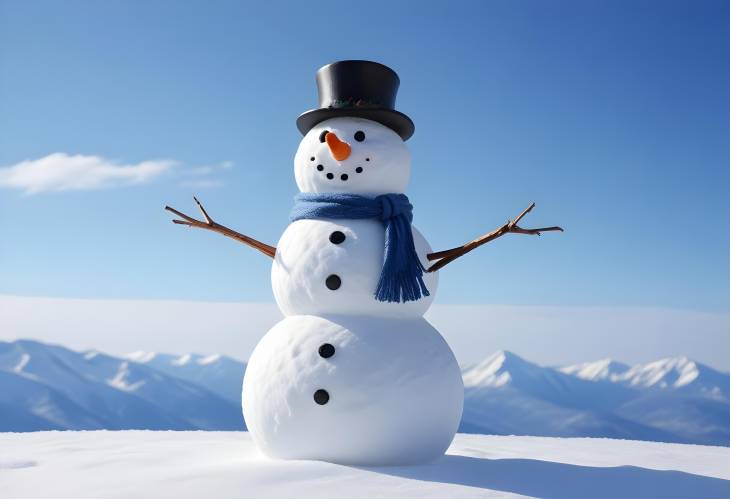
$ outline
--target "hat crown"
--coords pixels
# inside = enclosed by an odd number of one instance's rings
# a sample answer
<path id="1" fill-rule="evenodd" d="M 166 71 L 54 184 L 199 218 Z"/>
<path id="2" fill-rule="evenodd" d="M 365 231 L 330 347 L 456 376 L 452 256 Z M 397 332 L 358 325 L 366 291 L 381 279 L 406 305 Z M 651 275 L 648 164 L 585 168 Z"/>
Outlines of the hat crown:
<path id="1" fill-rule="evenodd" d="M 324 66 L 317 71 L 316 78 L 319 96 L 319 108 L 371 108 L 394 109 L 397 91 L 399 86 L 399 78 L 393 70 L 386 66 L 377 62 L 358 60 L 337 61 Z"/>
<path id="2" fill-rule="evenodd" d="M 297 119 L 296 124 L 301 133 L 305 136 L 316 124 L 331 118 L 348 116 L 366 119 L 377 122 L 393 130 L 405 141 L 413 135 L 415 127 L 411 119 L 395 109 L 395 101 L 400 81 L 396 72 L 384 65 L 376 62 L 360 60 L 348 60 L 331 63 L 317 70 L 316 78 L 319 100 L 319 107 L 302 113 Z"/>

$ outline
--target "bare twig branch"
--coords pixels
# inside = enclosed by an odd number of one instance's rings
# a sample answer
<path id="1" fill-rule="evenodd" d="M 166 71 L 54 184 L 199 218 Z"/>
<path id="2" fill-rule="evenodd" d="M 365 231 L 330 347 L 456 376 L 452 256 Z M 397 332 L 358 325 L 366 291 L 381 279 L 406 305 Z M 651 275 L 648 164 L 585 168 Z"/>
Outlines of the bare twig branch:
<path id="1" fill-rule="evenodd" d="M 190 222 L 196 222 L 198 221 L 174 209 L 169 206 L 165 206 L 165 210 L 169 211 L 182 218 Z"/>
<path id="2" fill-rule="evenodd" d="M 176 224 L 199 228 L 219 233 L 225 236 L 236 240 L 256 249 L 262 253 L 272 258 L 275 256 L 276 248 L 249 237 L 213 221 L 197 198 L 193 197 L 205 220 L 204 222 L 191 217 L 169 206 L 165 206 L 165 210 L 169 211 L 184 220 L 173 219 L 172 222 Z"/>
<path id="3" fill-rule="evenodd" d="M 528 213 L 535 207 L 535 203 L 533 201 L 526 209 L 521 212 L 511 224 L 512 226 L 516 226 L 524 216 Z"/>
<path id="4" fill-rule="evenodd" d="M 516 224 L 536 206 L 534 202 L 516 217 L 514 221 L 509 221 L 497 229 L 471 241 L 461 246 L 442 251 L 431 253 L 427 255 L 428 260 L 439 260 L 428 268 L 427 272 L 433 272 L 442 268 L 449 263 L 478 247 L 509 233 L 533 235 L 540 235 L 541 232 L 556 231 L 564 231 L 561 227 L 556 226 L 534 229 L 523 229 Z"/>
<path id="5" fill-rule="evenodd" d="M 556 231 L 563 231 L 563 229 L 557 226 L 541 228 L 531 229 L 524 229 L 517 226 L 513 226 L 509 232 L 516 233 L 532 235 L 536 235 L 540 236 L 541 232 Z"/>
<path id="6" fill-rule="evenodd" d="M 193 198 L 202 214 L 208 224 L 212 224 L 214 223 L 198 199 L 194 196 Z"/>

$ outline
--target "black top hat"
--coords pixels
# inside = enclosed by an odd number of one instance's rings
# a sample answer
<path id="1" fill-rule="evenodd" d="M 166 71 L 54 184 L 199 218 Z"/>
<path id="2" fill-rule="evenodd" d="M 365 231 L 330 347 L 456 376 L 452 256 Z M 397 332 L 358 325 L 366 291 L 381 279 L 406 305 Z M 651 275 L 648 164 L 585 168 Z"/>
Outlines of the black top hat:
<path id="1" fill-rule="evenodd" d="M 318 70 L 316 78 L 319 95 L 319 108 L 307 111 L 299 116 L 296 123 L 301 133 L 305 134 L 320 122 L 331 118 L 349 116 L 364 118 L 378 122 L 390 128 L 400 135 L 404 142 L 414 134 L 414 124 L 408 116 L 394 109 L 395 101 L 400 79 L 393 70 L 382 64 L 370 61 L 348 60 L 337 62 L 324 66 Z"/>

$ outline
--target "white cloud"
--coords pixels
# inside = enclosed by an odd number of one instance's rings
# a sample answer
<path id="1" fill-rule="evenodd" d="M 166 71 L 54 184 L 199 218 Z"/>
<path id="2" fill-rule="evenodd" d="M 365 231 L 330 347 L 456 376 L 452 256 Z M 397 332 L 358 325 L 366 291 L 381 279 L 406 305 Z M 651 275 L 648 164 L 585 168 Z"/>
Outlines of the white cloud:
<path id="1" fill-rule="evenodd" d="M 171 170 L 178 162 L 168 159 L 144 161 L 136 164 L 121 164 L 99 156 L 83 155 L 69 155 L 65 153 L 55 153 L 36 160 L 26 160 L 11 166 L 0 168 L 0 188 L 18 189 L 27 194 L 34 194 L 52 191 L 83 190 L 91 190 L 141 184 L 148 182 Z"/>

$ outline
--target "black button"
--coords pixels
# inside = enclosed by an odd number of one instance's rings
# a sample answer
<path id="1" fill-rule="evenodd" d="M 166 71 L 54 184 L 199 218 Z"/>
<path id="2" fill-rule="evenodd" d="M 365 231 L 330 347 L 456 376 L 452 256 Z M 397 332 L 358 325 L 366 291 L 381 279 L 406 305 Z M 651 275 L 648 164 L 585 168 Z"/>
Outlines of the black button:
<path id="1" fill-rule="evenodd" d="M 324 405 L 328 402 L 330 397 L 327 391 L 322 389 L 318 389 L 314 394 L 313 398 L 316 403 L 320 405 Z"/>
<path id="2" fill-rule="evenodd" d="M 333 173 L 329 172 L 331 173 L 327 173 L 326 176 L 329 179 L 333 179 L 334 177 Z"/>
<path id="3" fill-rule="evenodd" d="M 335 347 L 329 343 L 325 343 L 320 346 L 318 350 L 319 355 L 324 358 L 328 358 L 332 357 L 335 353 Z"/>
<path id="4" fill-rule="evenodd" d="M 358 166 L 355 171 L 357 172 L 355 173 L 362 173 L 363 169 L 363 168 Z"/>
<path id="5" fill-rule="evenodd" d="M 340 277 L 334 274 L 332 274 L 326 278 L 326 285 L 328 289 L 333 290 L 337 290 L 341 285 L 341 281 Z"/>
<path id="6" fill-rule="evenodd" d="M 329 239 L 330 242 L 334 244 L 340 244 L 345 241 L 346 237 L 344 233 L 340 231 L 334 231 L 334 232 L 330 234 Z"/>

